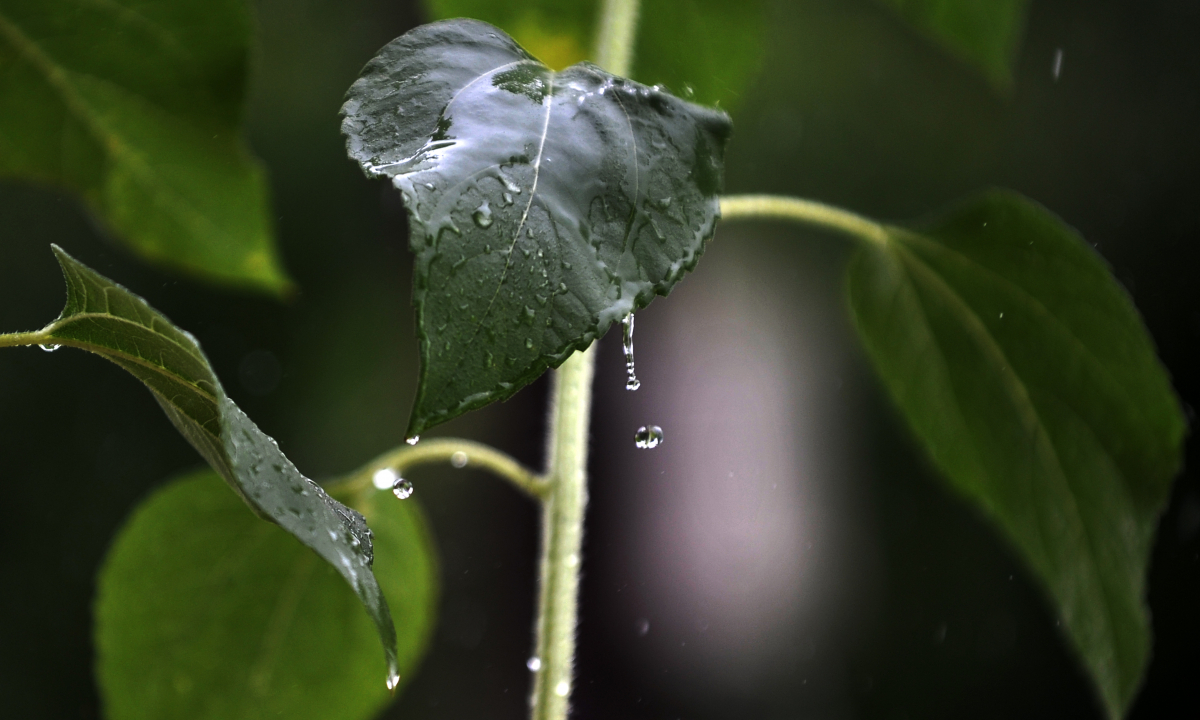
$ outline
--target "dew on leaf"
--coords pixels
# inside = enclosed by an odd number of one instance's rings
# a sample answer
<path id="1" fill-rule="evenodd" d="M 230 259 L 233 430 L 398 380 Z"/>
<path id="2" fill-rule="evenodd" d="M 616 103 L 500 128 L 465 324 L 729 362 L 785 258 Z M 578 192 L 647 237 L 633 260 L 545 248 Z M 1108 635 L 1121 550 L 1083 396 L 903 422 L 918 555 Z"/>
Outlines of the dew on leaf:
<path id="1" fill-rule="evenodd" d="M 493 223 L 492 212 L 486 199 L 472 214 L 473 221 L 479 227 L 483 229 L 489 228 Z"/>

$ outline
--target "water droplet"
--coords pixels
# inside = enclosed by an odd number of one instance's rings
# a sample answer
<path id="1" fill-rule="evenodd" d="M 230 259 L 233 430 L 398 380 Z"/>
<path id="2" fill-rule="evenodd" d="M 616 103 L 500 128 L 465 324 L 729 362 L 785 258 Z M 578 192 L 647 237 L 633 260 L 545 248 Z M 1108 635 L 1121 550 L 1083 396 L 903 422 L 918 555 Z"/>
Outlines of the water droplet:
<path id="1" fill-rule="evenodd" d="M 407 438 L 405 442 L 410 445 L 416 445 L 419 441 L 419 436 L 413 436 L 408 438 Z"/>
<path id="2" fill-rule="evenodd" d="M 388 676 L 386 680 L 386 686 L 389 691 L 394 693 L 399 684 L 400 678 L 399 673 L 394 670 L 389 670 Z"/>
<path id="3" fill-rule="evenodd" d="M 392 488 L 399 476 L 395 471 L 390 468 L 382 468 L 374 473 L 372 477 L 373 485 L 380 490 L 384 490 Z"/>
<path id="4" fill-rule="evenodd" d="M 634 314 L 630 313 L 622 320 L 623 330 L 623 349 L 626 363 L 627 377 L 626 390 L 635 391 L 639 389 L 641 384 L 637 378 L 635 372 L 635 365 L 633 348 Z"/>
<path id="5" fill-rule="evenodd" d="M 410 498 L 414 491 L 414 487 L 411 481 L 401 477 L 397 477 L 392 487 L 393 494 L 399 499 L 402 500 Z"/>
<path id="6" fill-rule="evenodd" d="M 658 426 L 653 425 L 648 427 L 643 426 L 639 428 L 635 435 L 635 444 L 638 449 L 651 449 L 656 447 L 662 443 L 664 438 L 662 429 Z"/>
<path id="7" fill-rule="evenodd" d="M 1052 67 L 1052 74 L 1053 80 L 1057 82 L 1061 74 L 1062 65 L 1064 53 L 1062 48 L 1056 48 L 1053 58 Z"/>
<path id="8" fill-rule="evenodd" d="M 570 692 L 570 684 L 565 680 L 563 680 L 558 682 L 555 688 L 555 693 L 560 697 L 567 697 Z"/>
<path id="9" fill-rule="evenodd" d="M 650 628 L 650 624 L 649 620 L 645 618 L 642 618 L 637 621 L 636 627 L 637 635 L 645 637 L 648 633 Z"/>
<path id="10" fill-rule="evenodd" d="M 59 344 L 39 344 L 39 346 L 43 351 L 48 352 L 53 352 L 59 349 L 62 346 Z"/>
<path id="11" fill-rule="evenodd" d="M 453 467 L 460 469 L 466 466 L 469 461 L 468 455 L 462 451 L 456 451 L 451 455 L 450 462 Z"/>
<path id="12" fill-rule="evenodd" d="M 505 205 L 511 205 L 513 202 L 513 198 L 511 194 L 507 192 L 504 192 L 502 197 Z"/>
<path id="13" fill-rule="evenodd" d="M 528 669 L 532 672 L 536 672 L 540 670 L 542 665 L 540 658 L 536 656 L 528 658 L 526 665 Z"/>
<path id="14" fill-rule="evenodd" d="M 528 349 L 533 349 L 533 343 L 532 339 L 528 338 L 526 338 L 525 343 L 525 347 Z"/>
<path id="15" fill-rule="evenodd" d="M 493 223 L 493 217 L 488 202 L 485 200 L 473 213 L 472 218 L 477 226 L 484 229 L 489 228 Z"/>
<path id="16" fill-rule="evenodd" d="M 566 565 L 569 567 L 576 567 L 579 565 L 580 559 L 578 554 L 572 553 L 566 559 Z"/>

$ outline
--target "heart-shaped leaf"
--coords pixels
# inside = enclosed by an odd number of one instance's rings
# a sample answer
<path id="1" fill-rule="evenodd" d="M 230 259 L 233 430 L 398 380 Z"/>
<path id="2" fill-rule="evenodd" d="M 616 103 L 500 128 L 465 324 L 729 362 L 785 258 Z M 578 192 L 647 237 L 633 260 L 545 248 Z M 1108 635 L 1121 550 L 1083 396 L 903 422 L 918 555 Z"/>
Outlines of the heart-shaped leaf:
<path id="1" fill-rule="evenodd" d="M 268 193 L 262 169 L 246 149 L 240 126 L 253 24 L 246 0 L 141 0 L 137 3 L 88 0 L 11 0 L 0 4 L 0 175 L 58 184 L 81 194 L 88 206 L 132 249 L 142 257 L 224 283 L 283 293 L 291 283 L 279 265 L 272 234 Z"/>
<path id="2" fill-rule="evenodd" d="M 204 470 L 166 484 L 138 506 L 113 543 L 99 575 L 96 604 L 97 677 L 108 720 L 237 720 L 278 716 L 292 720 L 370 720 L 392 697 L 377 679 L 378 643 L 374 627 L 336 571 L 280 529 L 252 517 L 212 471 Z M 398 503 L 389 492 L 372 489 L 353 501 L 369 519 L 374 532 L 375 572 L 400 628 L 400 668 L 406 673 L 414 666 L 433 627 L 437 575 L 430 538 L 420 509 L 413 501 Z"/>
<path id="3" fill-rule="evenodd" d="M 371 571 L 373 556 L 371 532 L 361 514 L 332 499 L 321 487 L 302 475 L 280 450 L 274 440 L 266 435 L 227 397 L 194 337 L 176 327 L 139 297 L 73 259 L 58 247 L 53 247 L 67 282 L 67 301 L 60 317 L 35 335 L 47 346 L 65 345 L 94 352 L 119 365 L 141 380 L 149 388 L 172 422 L 256 514 L 282 527 L 336 568 L 354 590 L 374 622 L 385 649 L 389 686 L 398 682 L 396 636 L 387 604 Z"/>
<path id="4" fill-rule="evenodd" d="M 699 259 L 719 214 L 717 196 L 722 182 L 724 145 L 731 127 L 727 116 L 580 63 L 560 72 L 550 71 L 496 27 L 475 20 L 452 20 L 421 26 L 385 46 L 351 87 L 343 112 L 349 153 L 369 175 L 388 177 L 402 193 L 412 228 L 411 246 L 416 256 L 414 287 L 422 360 L 420 384 L 409 428 L 410 436 L 464 412 L 507 397 L 603 333 L 611 323 L 669 290 Z"/>
<path id="5" fill-rule="evenodd" d="M 1120 718 L 1136 694 L 1150 652 L 1149 624 L 1144 604 L 1145 575 L 1153 534 L 1180 461 L 1184 423 L 1179 404 L 1133 304 L 1094 251 L 1078 235 L 1044 209 L 1013 193 L 992 191 L 914 229 L 887 228 L 886 239 L 860 250 L 849 268 L 850 301 L 857 327 L 886 387 L 926 449 L 954 487 L 977 504 L 1003 529 L 1055 602 L 1068 635 L 1095 681 L 1110 718 Z"/>

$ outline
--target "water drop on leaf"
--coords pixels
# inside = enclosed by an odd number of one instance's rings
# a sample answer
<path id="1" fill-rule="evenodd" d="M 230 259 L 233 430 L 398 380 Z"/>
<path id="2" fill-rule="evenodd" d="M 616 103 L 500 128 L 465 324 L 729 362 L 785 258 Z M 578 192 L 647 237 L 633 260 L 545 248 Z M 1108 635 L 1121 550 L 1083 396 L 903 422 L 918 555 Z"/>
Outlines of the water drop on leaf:
<path id="1" fill-rule="evenodd" d="M 474 223 L 479 227 L 483 229 L 489 228 L 493 223 L 493 217 L 488 202 L 485 200 L 474 212 L 472 216 Z"/>

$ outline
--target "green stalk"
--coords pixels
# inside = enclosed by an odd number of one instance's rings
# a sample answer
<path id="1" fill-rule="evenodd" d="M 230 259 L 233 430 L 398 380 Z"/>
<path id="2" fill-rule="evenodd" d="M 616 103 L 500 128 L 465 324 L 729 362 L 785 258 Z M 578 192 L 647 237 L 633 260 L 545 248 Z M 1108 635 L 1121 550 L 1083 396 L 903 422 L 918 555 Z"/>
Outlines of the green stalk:
<path id="1" fill-rule="evenodd" d="M 720 197 L 721 220 L 754 219 L 775 219 L 793 221 L 817 226 L 841 232 L 869 242 L 887 243 L 887 231 L 885 226 L 867 218 L 839 208 L 814 201 L 790 197 L 766 195 L 735 195 Z"/>
<path id="2" fill-rule="evenodd" d="M 547 469 L 548 491 L 543 497 L 543 534 L 539 573 L 540 585 L 533 657 L 534 682 L 530 702 L 530 720 L 566 720 L 574 681 L 573 677 L 583 525 L 587 500 L 587 455 L 595 345 L 568 358 L 555 374 L 551 403 Z M 639 5 L 638 0 L 604 0 L 600 12 L 595 58 L 597 64 L 616 75 L 627 76 L 631 68 Z"/>

